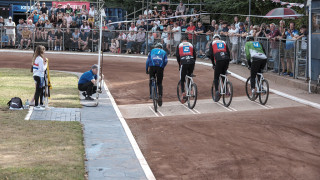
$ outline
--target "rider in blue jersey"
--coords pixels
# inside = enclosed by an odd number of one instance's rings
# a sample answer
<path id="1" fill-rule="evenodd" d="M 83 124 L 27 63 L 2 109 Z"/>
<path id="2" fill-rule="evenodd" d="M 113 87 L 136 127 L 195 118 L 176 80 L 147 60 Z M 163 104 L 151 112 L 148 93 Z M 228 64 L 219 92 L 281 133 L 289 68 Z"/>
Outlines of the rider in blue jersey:
<path id="1" fill-rule="evenodd" d="M 161 48 L 163 48 L 161 43 L 157 43 L 159 44 L 156 44 L 155 49 L 151 50 L 150 54 L 149 52 L 148 58 L 146 62 L 146 73 L 149 74 L 150 79 L 149 83 L 150 95 L 150 99 L 152 99 L 151 92 L 152 84 L 151 77 L 153 77 L 157 76 L 157 83 L 159 95 L 158 104 L 160 106 L 162 106 L 162 102 L 163 88 L 162 83 L 163 77 L 163 73 L 164 69 L 167 64 L 168 60 L 167 57 L 167 53 Z"/>

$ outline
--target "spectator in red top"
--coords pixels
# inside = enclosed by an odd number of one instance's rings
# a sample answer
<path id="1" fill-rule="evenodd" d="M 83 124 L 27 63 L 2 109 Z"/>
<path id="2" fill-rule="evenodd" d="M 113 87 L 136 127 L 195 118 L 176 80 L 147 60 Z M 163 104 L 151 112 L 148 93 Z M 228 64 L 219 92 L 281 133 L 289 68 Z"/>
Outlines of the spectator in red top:
<path id="1" fill-rule="evenodd" d="M 276 37 L 280 35 L 280 32 L 275 28 L 275 24 L 273 23 L 271 24 L 270 25 L 270 32 L 271 33 L 267 34 L 267 37 L 270 41 L 270 45 L 272 58 L 274 61 L 274 67 L 273 71 L 274 73 L 278 73 L 279 67 L 278 69 L 279 61 L 279 43 L 280 42 L 276 41 Z"/>
<path id="2" fill-rule="evenodd" d="M 191 25 L 187 28 L 186 32 L 188 35 L 188 39 L 191 40 L 194 38 L 194 32 L 196 28 L 193 24 L 193 22 L 188 23 Z"/>

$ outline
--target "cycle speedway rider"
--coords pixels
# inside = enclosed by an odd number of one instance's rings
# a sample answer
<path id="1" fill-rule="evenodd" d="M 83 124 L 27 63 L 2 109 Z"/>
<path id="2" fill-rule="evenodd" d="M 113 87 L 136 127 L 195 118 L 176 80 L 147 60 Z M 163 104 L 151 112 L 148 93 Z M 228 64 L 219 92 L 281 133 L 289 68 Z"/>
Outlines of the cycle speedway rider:
<path id="1" fill-rule="evenodd" d="M 162 102 L 163 88 L 162 83 L 163 79 L 163 75 L 164 69 L 167 64 L 168 60 L 167 57 L 167 53 L 162 49 L 163 47 L 161 43 L 157 43 L 154 49 L 152 49 L 148 56 L 146 63 L 146 73 L 149 74 L 150 79 L 149 84 L 150 95 L 150 99 L 152 99 L 152 83 L 151 78 L 157 76 L 157 84 L 159 96 L 158 103 L 159 106 L 162 106 Z"/>
<path id="2" fill-rule="evenodd" d="M 219 101 L 221 96 L 218 90 L 219 83 L 219 79 L 220 75 L 221 74 L 225 75 L 229 65 L 230 57 L 230 53 L 229 49 L 227 45 L 223 40 L 222 42 L 220 35 L 217 34 L 213 36 L 213 41 L 209 47 L 209 53 L 208 55 L 213 65 L 212 68 L 215 70 L 214 75 L 214 85 L 216 90 L 215 95 L 215 102 L 217 102 Z"/>
<path id="3" fill-rule="evenodd" d="M 257 73 L 262 73 L 262 71 L 264 68 L 267 62 L 267 58 L 264 47 L 259 42 L 255 41 L 253 36 L 247 36 L 247 41 L 245 45 L 246 58 L 248 63 L 249 68 L 251 72 L 251 81 L 250 79 L 251 84 L 252 96 L 253 98 L 256 92 L 255 89 L 255 80 Z"/>
<path id="4" fill-rule="evenodd" d="M 185 87 L 185 77 L 186 75 L 191 76 L 194 70 L 196 59 L 196 51 L 193 45 L 189 42 L 188 43 L 188 38 L 187 36 L 183 36 L 181 40 L 183 41 L 177 46 L 176 51 L 176 55 L 177 61 L 179 65 L 180 77 L 181 85 L 181 89 L 182 95 L 181 102 L 183 105 L 186 101 L 187 97 L 186 98 Z"/>

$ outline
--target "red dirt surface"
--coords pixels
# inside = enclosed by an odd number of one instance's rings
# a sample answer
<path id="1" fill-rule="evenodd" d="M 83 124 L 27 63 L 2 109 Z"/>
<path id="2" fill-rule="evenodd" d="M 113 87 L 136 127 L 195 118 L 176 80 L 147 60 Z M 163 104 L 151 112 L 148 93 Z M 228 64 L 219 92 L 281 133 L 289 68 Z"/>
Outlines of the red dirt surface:
<path id="1" fill-rule="evenodd" d="M 313 180 L 320 179 L 320 111 L 309 107 L 298 107 L 281 109 L 243 112 L 223 113 L 201 115 L 137 119 L 129 119 L 127 121 L 141 149 L 157 179 L 220 179 L 296 179 Z"/>

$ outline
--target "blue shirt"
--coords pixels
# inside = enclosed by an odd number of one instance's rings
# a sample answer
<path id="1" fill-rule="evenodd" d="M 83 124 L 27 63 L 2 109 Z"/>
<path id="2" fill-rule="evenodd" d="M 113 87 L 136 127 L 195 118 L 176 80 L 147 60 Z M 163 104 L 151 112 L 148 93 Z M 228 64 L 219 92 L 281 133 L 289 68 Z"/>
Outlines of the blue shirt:
<path id="1" fill-rule="evenodd" d="M 294 47 L 294 43 L 296 42 L 291 39 L 293 38 L 288 31 L 285 32 L 285 33 L 287 41 L 286 42 L 286 48 L 285 48 L 286 50 L 293 49 Z M 292 33 L 293 37 L 294 36 L 298 35 L 298 31 L 297 30 L 293 30 Z"/>
<path id="2" fill-rule="evenodd" d="M 89 82 L 94 79 L 97 79 L 97 75 L 94 75 L 92 71 L 93 70 L 90 70 L 82 74 L 79 80 L 78 84 L 84 84 Z"/>
<path id="3" fill-rule="evenodd" d="M 156 48 L 152 50 L 151 51 L 149 54 L 148 58 L 146 62 L 146 71 L 148 71 L 148 67 L 155 66 L 157 66 L 163 68 L 167 65 L 168 60 L 167 57 L 167 53 L 162 49 Z"/>

